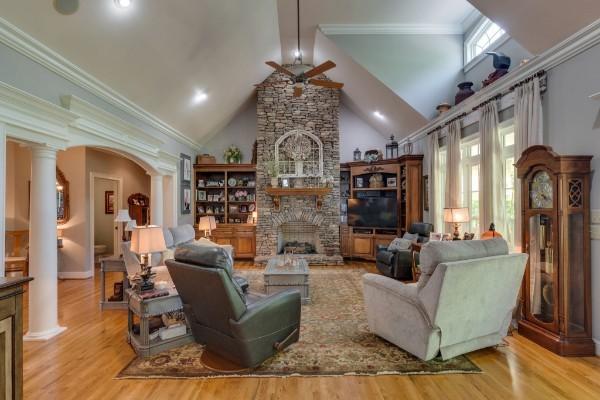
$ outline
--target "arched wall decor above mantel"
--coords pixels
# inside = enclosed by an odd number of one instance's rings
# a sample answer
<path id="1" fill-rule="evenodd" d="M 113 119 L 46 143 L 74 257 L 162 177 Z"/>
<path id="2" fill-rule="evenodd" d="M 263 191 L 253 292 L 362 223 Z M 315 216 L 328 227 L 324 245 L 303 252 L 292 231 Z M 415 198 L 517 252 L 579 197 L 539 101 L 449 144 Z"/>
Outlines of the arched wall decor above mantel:
<path id="1" fill-rule="evenodd" d="M 323 143 L 316 135 L 310 132 L 296 129 L 288 132 L 279 138 L 275 143 L 275 162 L 278 167 L 280 177 L 323 177 Z"/>

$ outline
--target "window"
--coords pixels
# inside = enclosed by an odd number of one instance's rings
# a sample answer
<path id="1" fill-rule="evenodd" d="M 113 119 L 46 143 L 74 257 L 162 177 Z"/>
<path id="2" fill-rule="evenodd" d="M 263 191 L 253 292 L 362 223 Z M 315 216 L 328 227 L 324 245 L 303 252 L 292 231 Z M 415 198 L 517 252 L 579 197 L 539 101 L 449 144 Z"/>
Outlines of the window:
<path id="1" fill-rule="evenodd" d="M 465 66 L 473 60 L 487 50 L 491 50 L 490 47 L 495 43 L 505 36 L 505 31 L 492 21 L 486 18 L 485 18 L 473 28 L 472 32 L 465 41 Z"/>
<path id="2" fill-rule="evenodd" d="M 480 193 L 480 141 L 478 135 L 475 139 L 467 138 L 461 144 L 461 206 L 469 208 L 470 222 L 465 224 L 461 228 L 462 231 L 471 232 L 478 234 L 480 233 L 480 219 L 479 215 Z"/>
<path id="3" fill-rule="evenodd" d="M 503 148 L 503 163 L 505 170 L 505 180 L 504 185 L 506 216 L 506 232 L 501 232 L 508 243 L 510 249 L 514 249 L 515 241 L 514 233 L 516 220 L 515 217 L 515 206 L 516 168 L 514 167 L 515 161 L 515 146 L 514 121 L 511 119 L 500 124 L 500 132 Z"/>

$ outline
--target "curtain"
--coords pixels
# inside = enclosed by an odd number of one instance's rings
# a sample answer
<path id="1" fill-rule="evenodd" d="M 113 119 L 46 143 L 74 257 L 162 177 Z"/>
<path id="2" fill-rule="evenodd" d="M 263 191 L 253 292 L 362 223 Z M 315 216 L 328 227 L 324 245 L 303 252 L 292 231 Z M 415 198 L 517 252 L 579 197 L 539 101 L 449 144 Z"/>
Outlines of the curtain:
<path id="1" fill-rule="evenodd" d="M 461 142 L 461 124 L 460 120 L 456 120 L 448 125 L 447 140 L 446 180 L 445 185 L 445 202 L 444 207 L 460 207 L 461 185 L 461 168 L 460 164 L 461 156 L 461 150 L 460 146 Z M 454 228 L 451 223 L 446 226 L 445 232 L 452 232 Z"/>
<path id="2" fill-rule="evenodd" d="M 543 114 L 540 89 L 540 81 L 539 77 L 535 77 L 532 81 L 526 83 L 516 88 L 515 93 L 514 119 L 515 135 L 515 162 L 519 159 L 523 151 L 529 147 L 535 145 L 543 144 Z M 521 192 L 521 184 L 517 181 L 515 189 L 515 245 L 517 250 L 522 249 Z"/>
<path id="3" fill-rule="evenodd" d="M 441 232 L 442 226 L 442 217 L 441 190 L 441 185 L 439 185 L 440 178 L 439 145 L 439 130 L 436 130 L 427 137 L 427 153 L 429 156 L 428 162 L 429 176 L 428 199 L 429 197 L 429 220 L 434 226 L 434 230 L 438 230 L 435 232 Z"/>
<path id="4" fill-rule="evenodd" d="M 480 194 L 481 202 L 480 206 L 481 230 L 487 230 L 491 223 L 495 224 L 497 230 L 501 233 L 506 231 L 505 190 L 504 192 L 505 180 L 505 172 L 502 154 L 502 142 L 498 127 L 499 123 L 497 103 L 494 99 L 481 107 L 480 124 L 481 156 L 481 172 L 480 183 L 481 187 Z"/>

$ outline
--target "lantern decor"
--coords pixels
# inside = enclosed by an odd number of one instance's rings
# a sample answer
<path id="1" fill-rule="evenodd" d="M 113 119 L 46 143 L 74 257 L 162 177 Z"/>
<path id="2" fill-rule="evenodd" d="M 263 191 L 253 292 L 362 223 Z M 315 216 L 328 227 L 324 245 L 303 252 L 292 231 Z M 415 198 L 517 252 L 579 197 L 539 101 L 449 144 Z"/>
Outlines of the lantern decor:
<path id="1" fill-rule="evenodd" d="M 362 154 L 358 147 L 356 148 L 353 153 L 353 160 L 356 161 L 361 161 L 362 158 Z"/>
<path id="2" fill-rule="evenodd" d="M 408 140 L 404 143 L 403 147 L 403 151 L 405 155 L 409 155 L 412 154 L 413 149 L 413 145 L 411 141 L 410 143 L 410 140 Z"/>
<path id="3" fill-rule="evenodd" d="M 386 159 L 391 159 L 398 158 L 399 156 L 398 150 L 399 148 L 398 143 L 395 139 L 393 134 L 390 138 L 390 142 L 386 145 Z"/>
<path id="4" fill-rule="evenodd" d="M 483 233 L 482 232 L 481 239 L 484 240 L 496 238 L 501 238 L 503 237 L 500 233 L 495 230 L 495 224 L 491 223 L 489 227 L 489 230 Z"/>

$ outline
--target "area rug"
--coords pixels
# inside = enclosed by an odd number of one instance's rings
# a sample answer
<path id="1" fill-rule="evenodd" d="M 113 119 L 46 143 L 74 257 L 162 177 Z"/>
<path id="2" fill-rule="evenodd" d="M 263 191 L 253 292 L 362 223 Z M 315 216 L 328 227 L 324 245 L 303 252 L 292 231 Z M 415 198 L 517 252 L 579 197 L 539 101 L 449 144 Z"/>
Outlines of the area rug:
<path id="1" fill-rule="evenodd" d="M 376 336 L 369 331 L 365 313 L 362 291 L 362 275 L 366 272 L 359 270 L 352 270 L 316 268 L 310 271 L 311 305 L 302 305 L 302 315 L 300 341 L 268 360 L 257 368 L 229 374 L 208 369 L 201 361 L 203 346 L 196 344 L 191 344 L 144 359 L 136 358 L 120 372 L 117 378 L 189 378 L 239 376 L 315 376 L 415 374 L 470 373 L 480 372 L 479 368 L 464 355 L 445 361 L 440 359 L 424 362 L 390 343 Z M 262 270 L 247 270 L 241 272 L 249 279 L 251 290 L 263 292 Z"/>

